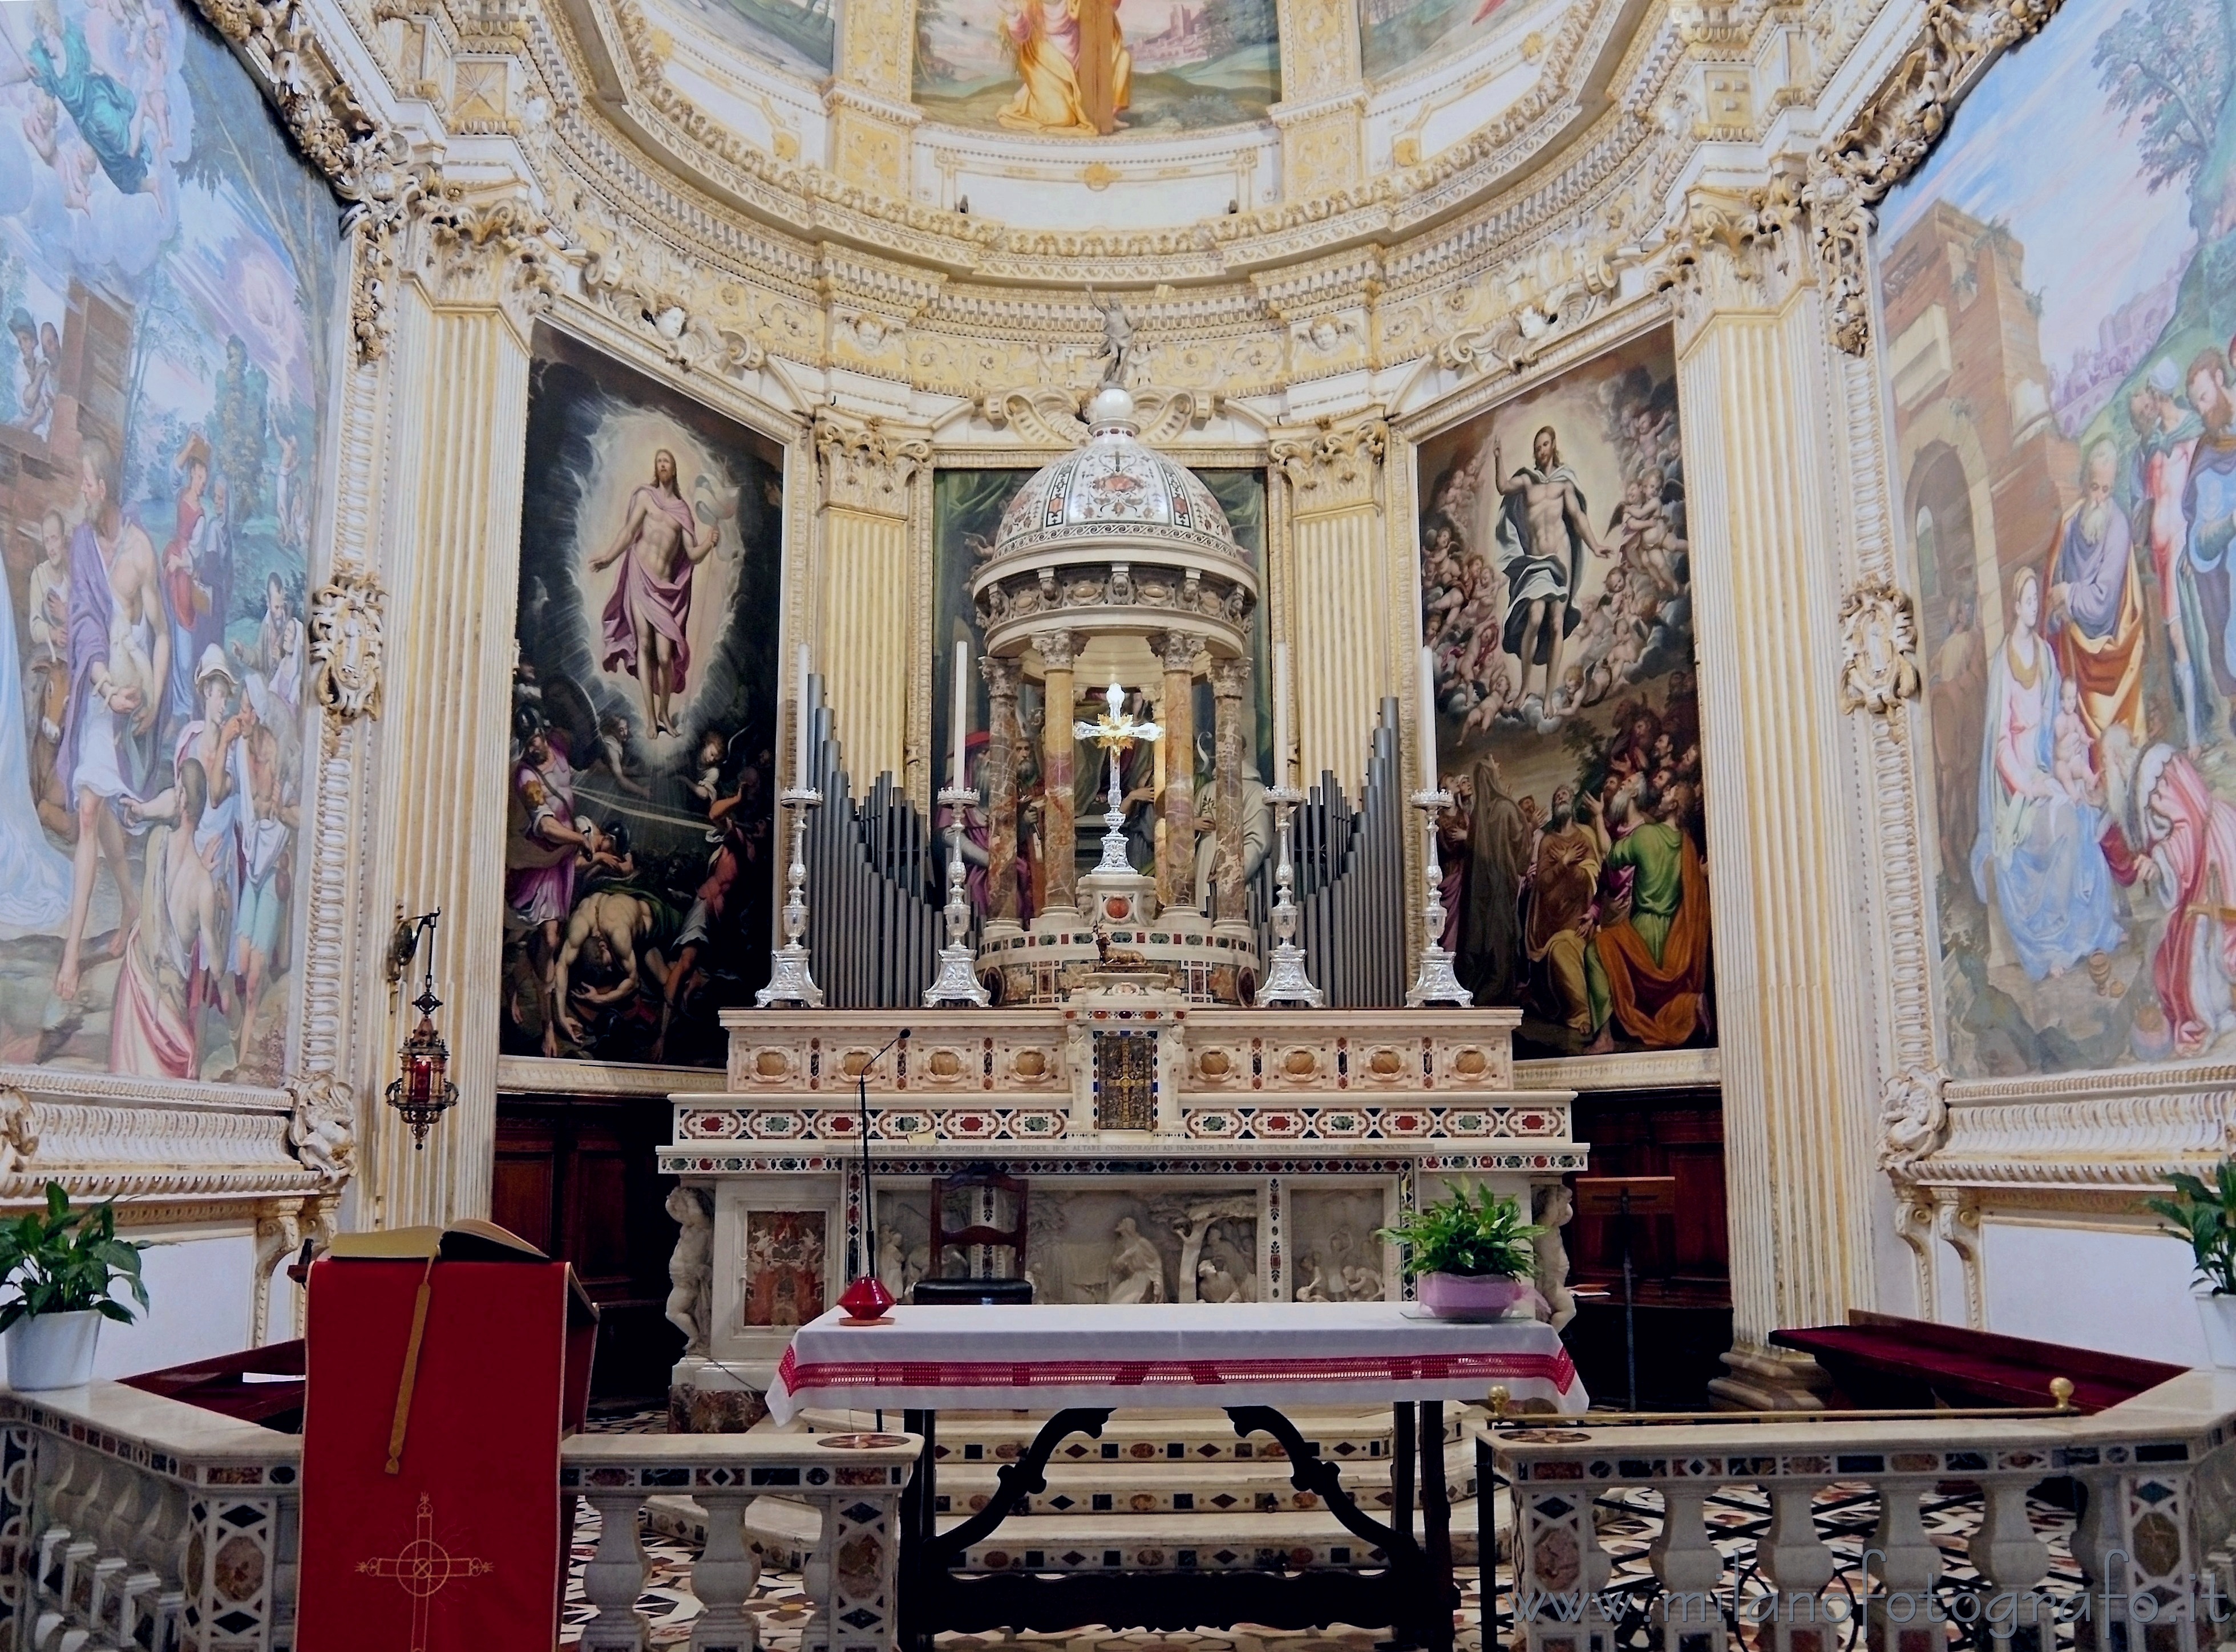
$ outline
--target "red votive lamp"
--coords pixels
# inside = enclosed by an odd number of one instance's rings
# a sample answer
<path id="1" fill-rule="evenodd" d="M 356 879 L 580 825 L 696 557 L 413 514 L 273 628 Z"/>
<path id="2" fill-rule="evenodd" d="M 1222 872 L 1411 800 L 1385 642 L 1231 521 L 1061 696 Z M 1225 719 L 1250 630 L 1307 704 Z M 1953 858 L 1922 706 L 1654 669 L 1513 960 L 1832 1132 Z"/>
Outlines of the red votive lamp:
<path id="1" fill-rule="evenodd" d="M 895 1297 L 876 1275 L 865 1275 L 852 1282 L 838 1299 L 838 1306 L 845 1309 L 847 1316 L 842 1322 L 852 1326 L 869 1326 L 891 1323 L 886 1313 L 895 1303 Z"/>

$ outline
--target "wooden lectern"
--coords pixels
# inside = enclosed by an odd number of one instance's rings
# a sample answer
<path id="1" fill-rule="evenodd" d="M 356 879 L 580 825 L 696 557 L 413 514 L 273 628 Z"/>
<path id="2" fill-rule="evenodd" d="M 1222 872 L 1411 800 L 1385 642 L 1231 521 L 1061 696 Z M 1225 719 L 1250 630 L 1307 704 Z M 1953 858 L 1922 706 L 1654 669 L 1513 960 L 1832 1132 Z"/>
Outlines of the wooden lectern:
<path id="1" fill-rule="evenodd" d="M 559 1495 L 560 1440 L 585 1418 L 597 1314 L 571 1270 L 491 1223 L 469 1223 L 345 1236 L 310 1269 L 297 1646 L 310 1652 L 547 1652 L 556 1643 L 569 1512 Z"/>

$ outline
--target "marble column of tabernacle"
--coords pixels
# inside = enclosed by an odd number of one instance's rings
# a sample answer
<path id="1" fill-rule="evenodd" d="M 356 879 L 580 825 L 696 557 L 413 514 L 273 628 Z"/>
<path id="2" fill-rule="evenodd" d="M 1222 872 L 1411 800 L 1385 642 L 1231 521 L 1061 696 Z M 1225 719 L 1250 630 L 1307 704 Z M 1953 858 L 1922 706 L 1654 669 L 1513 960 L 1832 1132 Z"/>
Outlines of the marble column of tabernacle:
<path id="1" fill-rule="evenodd" d="M 1244 692 L 1250 678 L 1247 660 L 1215 660 L 1210 672 L 1214 700 L 1214 820 L 1218 851 L 1213 890 L 1215 916 L 1220 922 L 1244 921 L 1243 873 L 1242 769 L 1244 759 Z"/>
<path id="2" fill-rule="evenodd" d="M 1148 639 L 1161 658 L 1165 679 L 1159 716 L 1162 724 L 1165 785 L 1160 805 L 1165 829 L 1165 847 L 1157 866 L 1159 903 L 1166 907 L 1193 905 L 1194 899 L 1194 663 L 1202 641 L 1195 633 L 1175 630 L 1154 635 Z"/>
<path id="3" fill-rule="evenodd" d="M 1071 729 L 1075 702 L 1074 668 L 1077 639 L 1069 630 L 1035 633 L 1032 644 L 1042 660 L 1044 692 L 1042 822 L 1046 866 L 1043 909 L 1075 906 L 1075 840 L 1074 783 L 1075 737 Z"/>
<path id="4" fill-rule="evenodd" d="M 988 822 L 987 923 L 1015 926 L 1020 912 L 1016 874 L 1017 856 L 1016 780 L 1017 699 L 1022 673 L 1016 662 L 989 656 L 981 658 L 980 668 L 989 692 L 988 739 L 981 766 Z"/>

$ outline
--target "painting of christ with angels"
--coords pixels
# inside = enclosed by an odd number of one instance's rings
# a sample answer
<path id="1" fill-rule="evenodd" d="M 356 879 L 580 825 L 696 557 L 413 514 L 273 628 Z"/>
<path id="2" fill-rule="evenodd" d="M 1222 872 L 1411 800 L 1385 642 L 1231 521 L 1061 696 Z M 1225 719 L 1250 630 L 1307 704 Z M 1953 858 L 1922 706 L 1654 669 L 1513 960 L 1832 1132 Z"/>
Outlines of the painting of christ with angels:
<path id="1" fill-rule="evenodd" d="M 1092 137 L 1128 132 L 1179 133 L 1263 119 L 1279 91 L 1274 0 L 920 0 L 917 12 L 916 101 L 934 120 L 1041 135 Z"/>
<path id="2" fill-rule="evenodd" d="M 780 452 L 768 441 L 548 330 L 539 333 L 532 370 L 507 803 L 504 1050 L 511 1053 L 673 1065 L 720 1064 L 719 1009 L 748 1000 L 769 967 L 776 689 L 773 629 L 755 620 L 776 606 L 782 527 Z"/>

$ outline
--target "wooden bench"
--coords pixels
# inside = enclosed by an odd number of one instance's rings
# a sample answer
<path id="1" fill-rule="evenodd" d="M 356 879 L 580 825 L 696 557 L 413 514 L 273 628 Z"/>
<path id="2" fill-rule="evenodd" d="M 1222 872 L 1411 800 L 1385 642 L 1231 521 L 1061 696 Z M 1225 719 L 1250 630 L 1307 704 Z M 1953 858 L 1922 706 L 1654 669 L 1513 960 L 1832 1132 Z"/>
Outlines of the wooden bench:
<path id="1" fill-rule="evenodd" d="M 2184 1373 L 2186 1367 L 1862 1310 L 1851 1310 L 1847 1325 L 1778 1330 L 1768 1338 L 1772 1344 L 1809 1354 L 1835 1380 L 1842 1405 L 1864 1409 L 2046 1406 L 2052 1403 L 2048 1385 L 2060 1376 L 2074 1383 L 2073 1405 L 2082 1413 L 2101 1411 Z"/>

